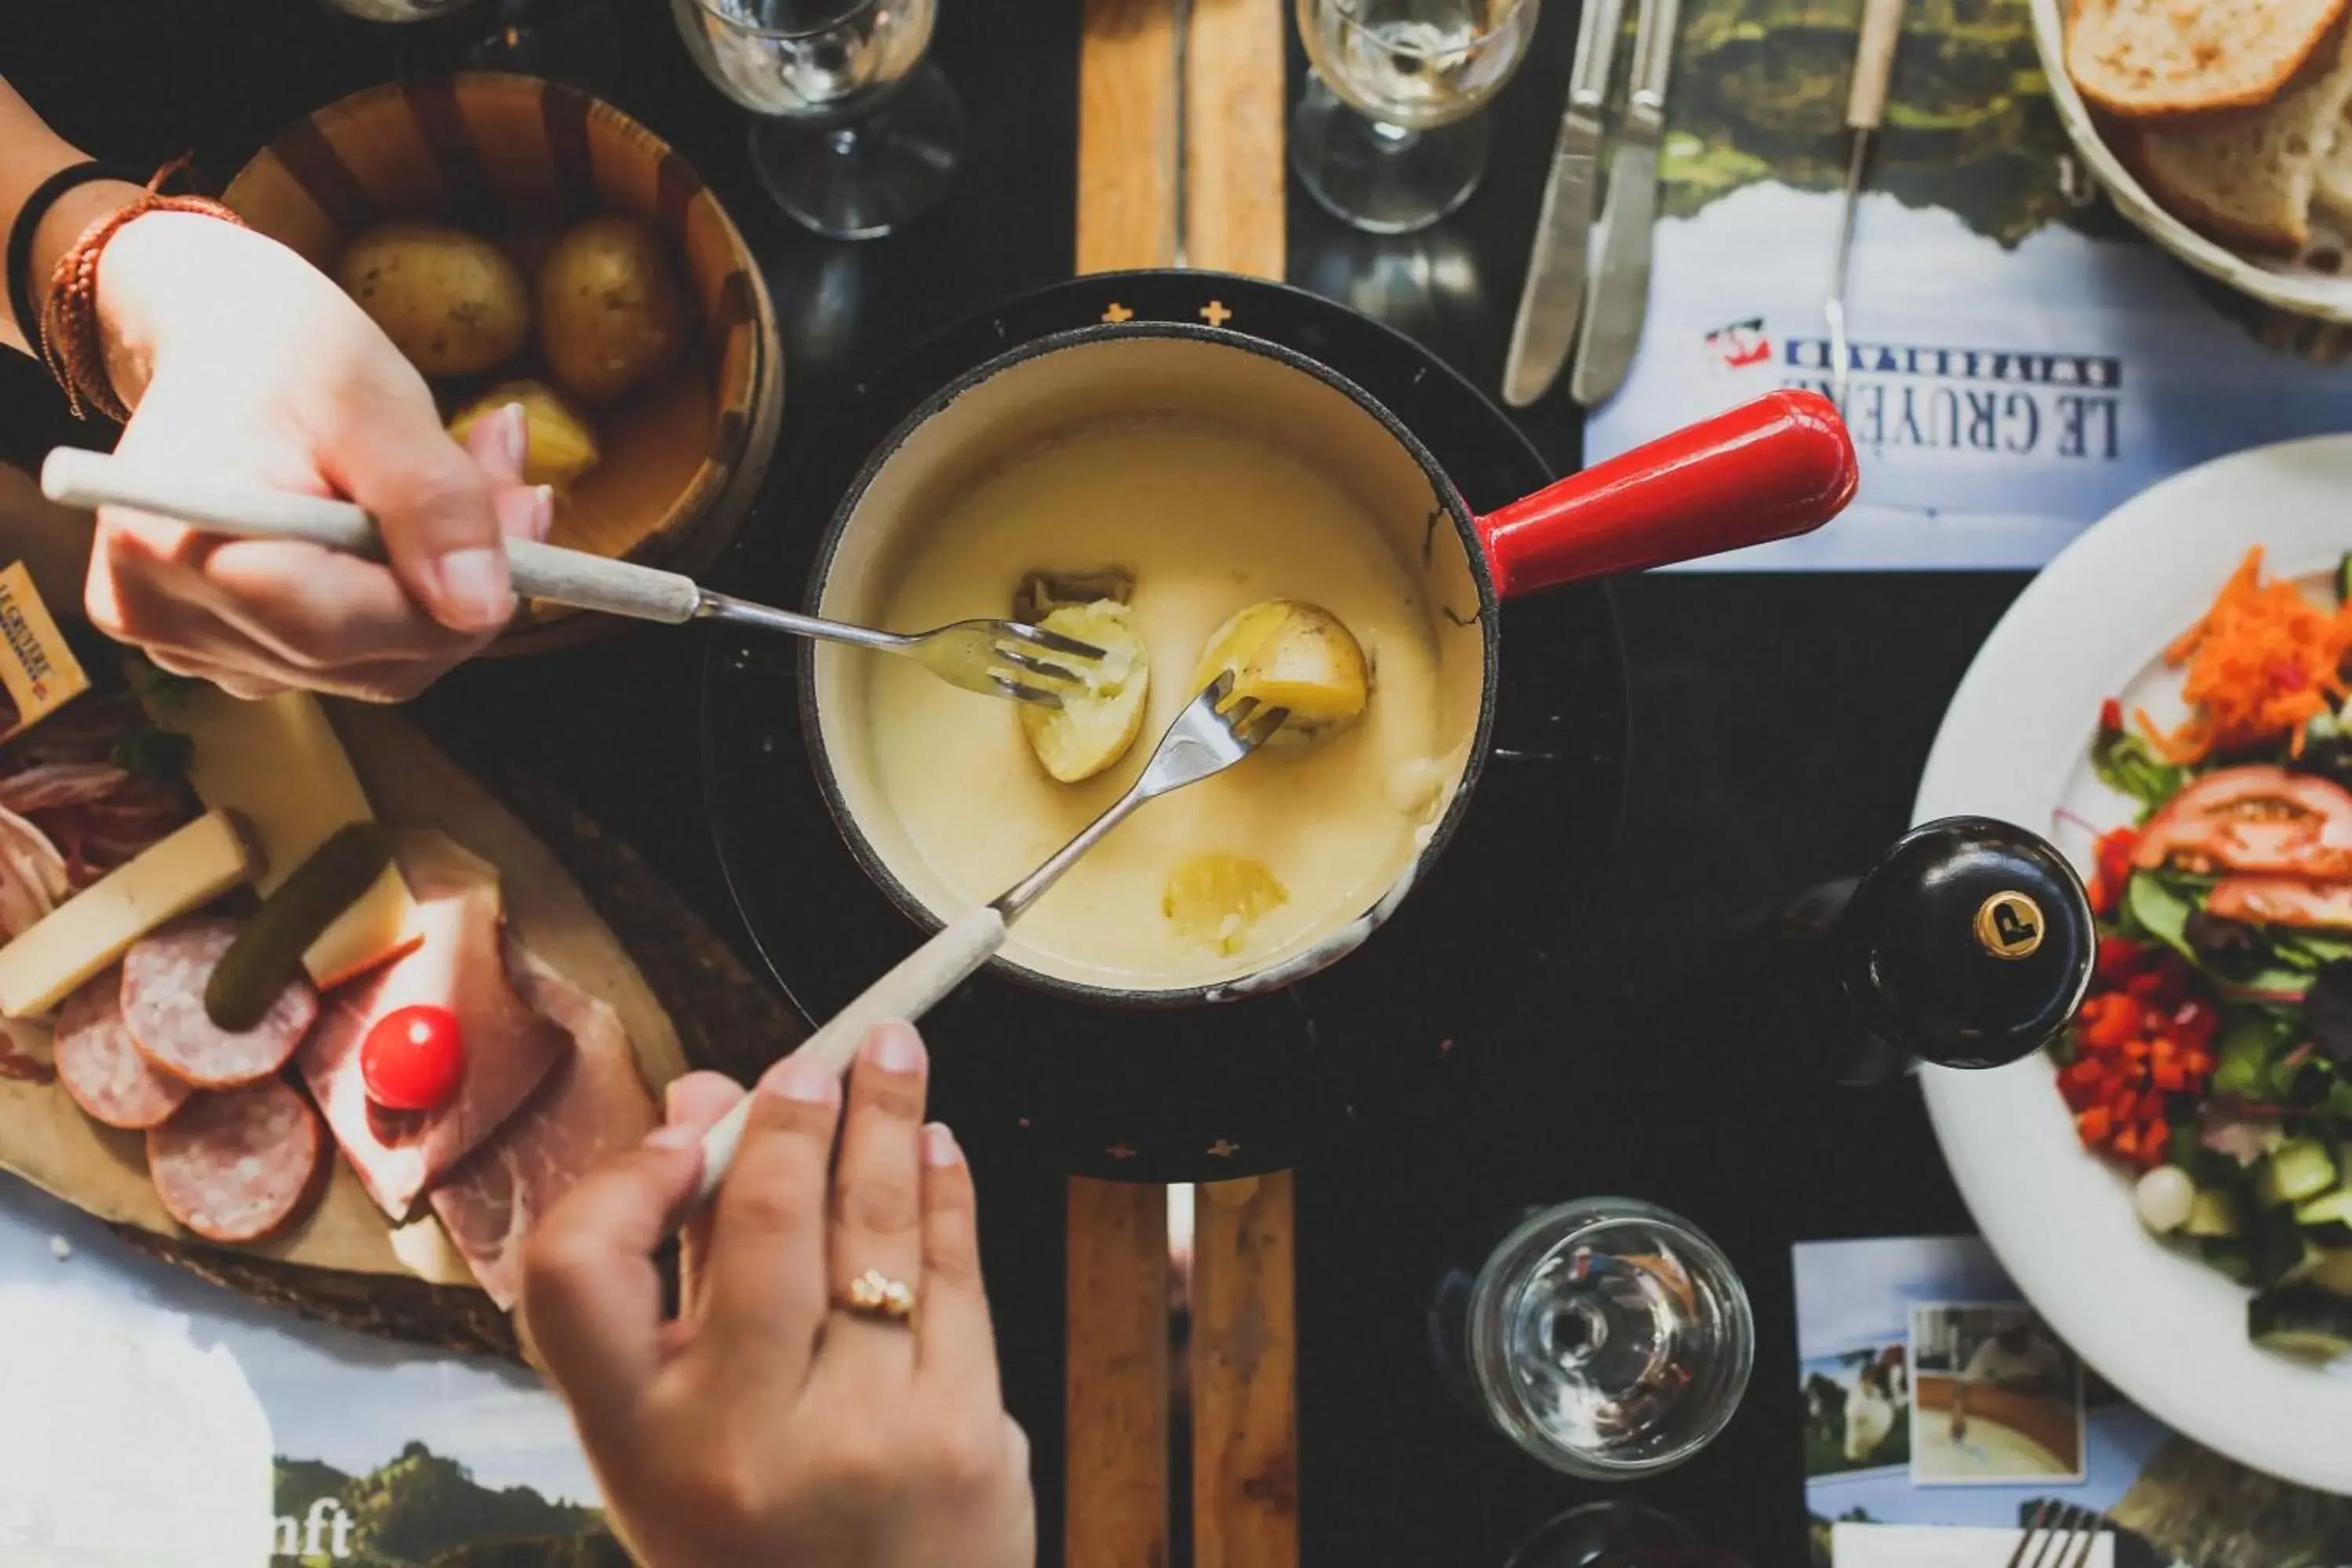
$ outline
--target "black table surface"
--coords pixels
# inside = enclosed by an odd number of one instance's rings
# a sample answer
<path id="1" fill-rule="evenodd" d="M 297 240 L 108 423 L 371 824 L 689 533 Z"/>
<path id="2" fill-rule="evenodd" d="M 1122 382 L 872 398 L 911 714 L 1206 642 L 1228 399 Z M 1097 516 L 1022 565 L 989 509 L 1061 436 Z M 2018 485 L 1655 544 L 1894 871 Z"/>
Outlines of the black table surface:
<path id="1" fill-rule="evenodd" d="M 1723 1244 L 1749 1287 L 1758 1317 L 1757 1373 L 1743 1410 L 1717 1443 L 1685 1468 L 1631 1489 L 1764 1566 L 1802 1560 L 1803 1518 L 1790 1247 L 1803 1238 L 1952 1233 L 1968 1226 L 1913 1089 L 1839 1094 L 1792 1079 L 1728 1010 L 1698 1025 L 1658 1000 L 1694 988 L 1706 940 L 1737 912 L 1868 863 L 1901 831 L 1938 717 L 1975 649 L 2024 582 L 2013 574 L 1646 575 L 1617 587 L 1633 688 L 1631 779 L 1614 872 L 1601 885 L 1556 890 L 1610 911 L 1588 948 L 1556 960 L 1517 1047 L 1462 1063 L 1462 1090 L 1420 1127 L 1380 1129 L 1298 1173 L 1300 1491 L 1307 1563 L 1499 1567 L 1512 1544 L 1547 1517 L 1601 1493 L 1528 1461 L 1449 1400 L 1431 1369 L 1423 1310 L 1448 1244 L 1523 1204 L 1612 1192 L 1648 1197 L 1689 1215 Z M 945 1 L 935 53 L 964 96 L 971 128 L 965 171 L 945 207 L 891 239 L 853 247 L 816 241 L 779 216 L 751 178 L 740 118 L 694 72 L 658 0 L 547 4 L 564 74 L 637 115 L 686 154 L 719 191 L 762 259 L 784 323 L 790 385 L 780 484 L 828 395 L 925 334 L 991 301 L 1066 275 L 1072 265 L 1077 0 Z M 192 148 L 216 179 L 299 114 L 387 75 L 446 65 L 473 23 L 392 29 L 347 21 L 311 0 L 37 0 L 0 8 L 0 69 L 65 133 L 102 156 L 156 161 Z M 462 758 L 529 763 L 637 848 L 750 959 L 697 805 L 695 639 L 646 630 L 552 657 L 468 666 L 426 696 L 418 716 Z M 1576 8 L 1547 6 L 1529 62 L 1494 108 L 1496 156 L 1485 186 L 1455 217 L 1423 236 L 1374 240 L 1291 195 L 1289 279 L 1387 320 L 1489 388 L 1496 383 L 1569 63 Z M 1060 1561 L 1064 1206 L 1061 1179 L 986 1142 L 975 1149 L 1009 1402 L 1035 1441 L 1045 1561 Z M 0 455 L 26 464 L 74 426 L 29 361 L 0 362 Z M 1580 421 L 1562 389 L 1519 417 L 1548 459 L 1565 471 L 1580 459 Z M 1496 910 L 1496 921 L 1549 921 L 1556 909 Z"/>

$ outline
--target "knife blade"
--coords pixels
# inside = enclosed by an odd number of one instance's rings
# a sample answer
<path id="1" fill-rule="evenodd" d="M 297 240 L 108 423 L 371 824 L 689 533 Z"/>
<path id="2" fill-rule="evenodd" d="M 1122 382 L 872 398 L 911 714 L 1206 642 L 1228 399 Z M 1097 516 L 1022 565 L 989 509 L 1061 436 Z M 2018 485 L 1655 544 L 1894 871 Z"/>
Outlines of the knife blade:
<path id="1" fill-rule="evenodd" d="M 1824 318 L 1830 332 L 1833 400 L 1842 409 L 1845 401 L 1850 357 L 1845 307 L 1858 207 L 1873 139 L 1882 121 L 1900 35 L 1904 0 L 1865 0 L 1845 119 L 1853 141 L 1834 255 L 1832 286 L 1824 305 Z"/>
<path id="2" fill-rule="evenodd" d="M 1680 9 L 1678 0 L 1641 0 L 1636 24 L 1633 76 L 1624 122 L 1611 165 L 1600 227 L 1601 267 L 1589 284 L 1571 383 L 1572 396 L 1589 408 L 1611 397 L 1624 379 L 1640 340 L 1650 282 L 1653 229 L 1656 214 L 1659 153 L 1663 138 L 1666 96 Z"/>
<path id="3" fill-rule="evenodd" d="M 1527 406 L 1539 399 L 1555 382 L 1575 342 L 1584 297 L 1596 201 L 1598 163 L 1603 132 L 1602 119 L 1621 23 L 1622 0 L 1587 0 L 1580 20 L 1567 105 L 1560 124 L 1505 366 L 1502 397 L 1512 407 Z"/>

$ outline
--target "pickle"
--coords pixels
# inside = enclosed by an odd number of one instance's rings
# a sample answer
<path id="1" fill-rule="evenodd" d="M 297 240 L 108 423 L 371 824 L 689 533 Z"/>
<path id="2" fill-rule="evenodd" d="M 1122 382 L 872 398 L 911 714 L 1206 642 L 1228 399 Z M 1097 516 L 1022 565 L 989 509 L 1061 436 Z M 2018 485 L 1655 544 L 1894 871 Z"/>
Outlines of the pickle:
<path id="1" fill-rule="evenodd" d="M 1014 595 L 1014 616 L 1032 624 L 1042 624 L 1055 609 L 1073 605 L 1088 605 L 1106 599 L 1122 605 L 1130 603 L 1137 584 L 1133 574 L 1123 567 L 1110 566 L 1088 572 L 1052 573 L 1035 570 L 1025 574 Z"/>
<path id="2" fill-rule="evenodd" d="M 256 1026 L 286 987 L 303 973 L 303 957 L 310 945 L 372 887 L 392 860 L 394 839 L 390 830 L 374 822 L 357 822 L 336 830 L 269 895 L 216 966 L 207 983 L 204 999 L 206 1016 L 218 1028 L 237 1033 Z"/>

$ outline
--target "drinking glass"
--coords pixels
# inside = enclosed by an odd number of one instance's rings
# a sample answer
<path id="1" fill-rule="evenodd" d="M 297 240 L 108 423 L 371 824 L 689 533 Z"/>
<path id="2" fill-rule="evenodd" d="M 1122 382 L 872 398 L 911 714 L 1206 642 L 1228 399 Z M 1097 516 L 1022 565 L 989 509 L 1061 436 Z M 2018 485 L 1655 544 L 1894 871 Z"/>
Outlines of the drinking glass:
<path id="1" fill-rule="evenodd" d="M 707 77 L 735 102 L 758 116 L 750 139 L 754 167 L 772 197 L 803 226 L 835 238 L 869 238 L 889 233 L 934 205 L 952 183 L 964 135 L 962 110 L 944 75 L 923 60 L 934 26 L 937 0 L 671 0 L 674 16 L 689 49 Z"/>
<path id="2" fill-rule="evenodd" d="M 1705 1544 L 1691 1530 L 1671 1517 L 1641 1505 L 1613 1500 L 1585 1505 L 1549 1521 L 1516 1548 L 1503 1568 L 1746 1568 L 1738 1558 Z"/>
<path id="3" fill-rule="evenodd" d="M 1509 79 L 1523 59 L 1536 26 L 1539 0 L 1297 0 L 1297 20 L 1313 71 L 1292 121 L 1290 142 L 1294 169 L 1310 195 L 1335 216 L 1367 231 L 1395 235 L 1423 228 L 1453 212 L 1472 195 L 1486 165 L 1489 132 L 1481 110 Z"/>
<path id="4" fill-rule="evenodd" d="M 1458 1390 L 1499 1430 L 1531 1456 L 1564 1472 L 1591 1479 L 1620 1480 L 1664 1470 L 1692 1457 L 1718 1434 L 1737 1409 L 1751 1374 L 1754 1334 L 1752 1313 L 1743 1285 L 1720 1250 L 1691 1223 L 1638 1200 L 1601 1197 L 1532 1212 L 1505 1237 L 1471 1277 L 1458 1271 L 1441 1283 L 1432 1321 L 1442 1363 L 1452 1363 Z"/>

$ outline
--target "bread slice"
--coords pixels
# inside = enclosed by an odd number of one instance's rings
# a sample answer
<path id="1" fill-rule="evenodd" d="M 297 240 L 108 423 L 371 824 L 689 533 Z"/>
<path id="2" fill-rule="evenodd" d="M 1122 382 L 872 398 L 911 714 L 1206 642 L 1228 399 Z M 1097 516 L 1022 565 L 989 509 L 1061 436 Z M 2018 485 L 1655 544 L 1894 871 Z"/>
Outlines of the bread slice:
<path id="1" fill-rule="evenodd" d="M 2352 103 L 2352 58 L 2342 36 L 2331 38 L 2331 64 L 2305 74 L 2269 105 L 2161 127 L 2141 128 L 2135 160 L 2151 194 L 2183 219 L 2218 237 L 2265 250 L 2294 253 L 2310 243 L 2310 220 L 2320 169 L 2336 153 L 2347 105 Z"/>
<path id="2" fill-rule="evenodd" d="M 2335 142 L 2317 167 L 2315 195 L 2315 205 L 2341 228 L 2352 229 L 2352 105 L 2348 105 L 2345 116 L 2339 119 Z"/>
<path id="3" fill-rule="evenodd" d="M 2346 11 L 2347 0 L 2071 0 L 2065 50 L 2067 71 L 2081 93 L 2104 111 L 2125 118 L 2167 117 L 2266 104 L 2294 79 Z"/>

